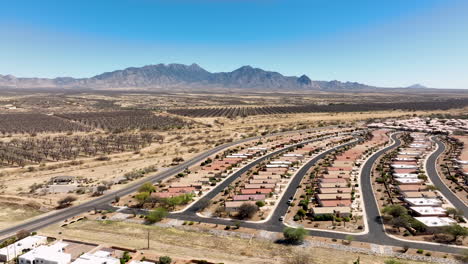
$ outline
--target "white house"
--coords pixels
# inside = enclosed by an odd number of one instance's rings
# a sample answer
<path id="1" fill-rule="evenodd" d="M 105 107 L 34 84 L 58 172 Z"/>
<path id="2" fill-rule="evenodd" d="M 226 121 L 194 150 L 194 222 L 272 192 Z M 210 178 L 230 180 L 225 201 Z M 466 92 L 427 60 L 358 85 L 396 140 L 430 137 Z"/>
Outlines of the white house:
<path id="1" fill-rule="evenodd" d="M 396 169 L 415 169 L 419 167 L 415 165 L 403 164 L 393 164 L 390 166 Z"/>
<path id="2" fill-rule="evenodd" d="M 82 255 L 71 264 L 120 264 L 120 260 L 117 258 L 112 257 L 110 252 L 100 250 L 93 253 L 86 253 Z"/>
<path id="3" fill-rule="evenodd" d="M 30 251 L 19 257 L 19 264 L 69 264 L 71 261 L 71 255 L 63 252 L 65 248 L 68 244 L 62 242 L 58 242 L 50 246 L 42 245 Z"/>
<path id="4" fill-rule="evenodd" d="M 454 224 L 457 222 L 453 219 L 448 217 L 437 217 L 432 216 L 428 217 L 414 217 L 415 219 L 419 221 L 425 225 L 430 228 L 437 228 L 452 225 L 450 224 Z"/>
<path id="5" fill-rule="evenodd" d="M 266 167 L 269 168 L 286 168 L 290 167 L 288 165 L 280 164 L 267 164 Z"/>
<path id="6" fill-rule="evenodd" d="M 440 199 L 430 198 L 405 198 L 404 201 L 408 203 L 411 206 L 430 206 L 437 207 L 442 205 L 442 201 L 438 200 Z"/>
<path id="7" fill-rule="evenodd" d="M 279 160 L 277 161 L 271 161 L 270 164 L 292 164 L 292 162 L 288 161 L 283 161 Z"/>
<path id="8" fill-rule="evenodd" d="M 419 216 L 423 216 L 421 217 L 427 216 L 425 217 L 434 216 L 445 216 L 447 215 L 447 211 L 445 209 L 441 207 L 421 206 L 414 206 L 409 208 Z"/>
<path id="9" fill-rule="evenodd" d="M 0 262 L 7 262 L 13 259 L 22 254 L 23 250 L 30 250 L 47 243 L 47 238 L 44 236 L 35 235 L 33 236 L 29 236 L 18 241 L 6 247 L 0 249 Z"/>
<path id="10" fill-rule="evenodd" d="M 397 178 L 418 178 L 418 174 L 412 173 L 393 173 L 393 176 Z"/>
<path id="11" fill-rule="evenodd" d="M 400 184 L 404 184 L 402 185 L 409 184 L 422 184 L 424 181 L 420 179 L 414 178 L 397 178 L 394 180 Z"/>

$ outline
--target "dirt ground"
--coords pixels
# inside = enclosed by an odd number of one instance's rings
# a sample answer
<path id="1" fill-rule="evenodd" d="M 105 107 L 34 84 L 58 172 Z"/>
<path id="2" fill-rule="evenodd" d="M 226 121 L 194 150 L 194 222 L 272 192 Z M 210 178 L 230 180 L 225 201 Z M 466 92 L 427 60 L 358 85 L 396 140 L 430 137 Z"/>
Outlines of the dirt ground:
<path id="1" fill-rule="evenodd" d="M 76 165 L 66 162 L 48 162 L 42 165 L 29 165 L 24 168 L 0 168 L 0 194 L 10 197 L 19 197 L 40 203 L 41 207 L 45 207 L 51 210 L 56 206 L 58 200 L 66 196 L 67 192 L 38 195 L 29 194 L 29 187 L 34 184 L 40 184 L 48 181 L 54 176 L 73 176 L 93 179 L 95 185 L 105 181 L 111 181 L 122 177 L 124 173 L 154 165 L 161 171 L 170 166 L 174 157 L 182 157 L 186 160 L 203 151 L 214 147 L 217 143 L 240 139 L 240 138 L 285 130 L 290 130 L 328 125 L 336 125 L 340 124 L 359 125 L 360 121 L 372 118 L 382 118 L 404 116 L 416 114 L 421 115 L 437 112 L 421 112 L 385 111 L 386 112 L 330 113 L 293 114 L 257 116 L 251 116 L 244 118 L 229 119 L 225 118 L 199 118 L 193 119 L 201 125 L 196 129 L 181 129 L 173 131 L 157 132 L 165 137 L 164 144 L 155 143 L 137 153 L 129 152 L 109 155 L 110 161 L 97 161 L 93 158 L 79 158 Z M 92 198 L 90 194 L 77 195 L 78 203 Z M 119 188 L 125 188 L 125 185 L 113 185 L 112 189 Z M 8 140 L 5 138 L 0 138 L 0 140 Z"/>
<path id="2" fill-rule="evenodd" d="M 256 264 L 277 263 L 285 263 L 286 259 L 297 251 L 306 252 L 311 254 L 315 263 L 331 263 L 344 264 L 353 263 L 359 256 L 361 263 L 383 263 L 387 258 L 346 252 L 335 250 L 320 248 L 289 246 L 281 245 L 268 240 L 253 238 L 255 239 L 242 238 L 204 232 L 181 230 L 182 229 L 142 225 L 124 222 L 102 221 L 82 220 L 63 228 L 51 226 L 38 233 L 62 238 L 75 239 L 136 249 L 145 249 L 147 245 L 147 236 L 150 231 L 150 250 L 143 250 L 149 254 L 166 255 L 176 259 L 201 259 L 219 263 L 233 264 L 242 263 Z M 424 263 L 404 260 L 405 263 Z"/>

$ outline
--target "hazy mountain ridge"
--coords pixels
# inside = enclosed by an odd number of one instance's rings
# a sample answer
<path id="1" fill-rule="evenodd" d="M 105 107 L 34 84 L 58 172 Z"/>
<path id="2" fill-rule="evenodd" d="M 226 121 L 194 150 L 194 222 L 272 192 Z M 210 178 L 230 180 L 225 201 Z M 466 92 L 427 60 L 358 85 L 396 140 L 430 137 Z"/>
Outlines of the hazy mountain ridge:
<path id="1" fill-rule="evenodd" d="M 267 71 L 262 69 L 249 66 L 244 66 L 230 72 L 220 72 L 212 73 L 195 64 L 190 65 L 178 64 L 158 64 L 139 67 L 132 67 L 121 70 L 103 73 L 90 78 L 82 78 L 60 77 L 52 79 L 44 78 L 17 78 L 11 75 L 0 75 L 0 86 L 6 87 L 27 88 L 80 88 L 103 89 L 121 89 L 136 88 L 150 90 L 178 88 L 185 89 L 200 89 L 212 87 L 218 88 L 241 89 L 270 90 L 317 90 L 332 91 L 361 90 L 365 91 L 375 89 L 376 87 L 354 82 L 326 81 L 314 81 L 305 75 L 299 77 L 295 76 L 285 76 L 280 73 L 272 71 Z"/>

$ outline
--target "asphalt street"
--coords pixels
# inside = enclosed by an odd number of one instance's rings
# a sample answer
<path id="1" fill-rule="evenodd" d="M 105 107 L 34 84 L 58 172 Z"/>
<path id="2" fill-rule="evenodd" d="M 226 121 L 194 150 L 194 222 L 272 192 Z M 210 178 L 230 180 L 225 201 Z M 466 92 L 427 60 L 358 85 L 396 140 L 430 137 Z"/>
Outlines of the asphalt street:
<path id="1" fill-rule="evenodd" d="M 31 220 L 2 230 L 0 230 L 0 240 L 3 240 L 9 236 L 13 235 L 19 231 L 22 230 L 34 231 L 69 218 L 94 209 L 108 206 L 116 197 L 121 197 L 136 192 L 142 184 L 149 181 L 154 182 L 161 180 L 174 175 L 193 165 L 200 163 L 209 157 L 224 149 L 228 148 L 232 146 L 253 140 L 259 139 L 264 137 L 259 136 L 257 137 L 252 137 L 224 144 L 204 152 L 178 165 L 156 174 L 136 181 L 123 189 L 109 192 L 100 197 L 94 199 L 90 201 L 64 209 L 58 210 L 48 214 L 35 218 Z M 315 128 L 313 129 L 307 129 L 296 131 L 288 131 L 272 134 L 275 135 L 281 135 L 319 130 L 324 128 Z M 328 128 L 333 128 L 336 126 L 331 126 Z"/>
<path id="2" fill-rule="evenodd" d="M 363 165 L 360 179 L 364 204 L 367 217 L 368 234 L 354 235 L 356 241 L 399 247 L 407 246 L 413 248 L 450 253 L 460 253 L 464 248 L 450 246 L 442 244 L 428 243 L 413 241 L 403 241 L 390 236 L 385 231 L 380 219 L 379 209 L 372 190 L 371 181 L 372 168 L 377 159 L 386 152 L 396 148 L 402 144 L 396 134 L 392 135 L 393 144 L 373 154 Z M 11 234 L 23 229 L 30 230 L 35 230 L 97 208 L 104 208 L 115 209 L 108 204 L 118 196 L 123 196 L 135 192 L 142 183 L 149 181 L 155 182 L 175 174 L 201 161 L 223 149 L 239 143 L 233 142 L 215 148 L 201 154 L 190 160 L 168 170 L 136 182 L 126 189 L 115 191 L 88 202 L 52 213 L 25 223 L 0 231 L 0 237 Z M 224 225 L 233 225 L 238 222 L 243 227 L 276 232 L 282 232 L 285 227 L 283 223 L 279 221 L 279 217 L 284 215 L 288 209 L 287 200 L 293 196 L 301 181 L 311 167 L 326 154 L 335 149 L 331 149 L 309 161 L 305 166 L 296 173 L 274 212 L 272 217 L 266 223 L 259 223 L 217 218 L 207 218 L 198 216 L 196 212 L 202 203 L 201 199 L 184 212 L 172 214 L 168 217 L 182 220 Z M 310 230 L 309 235 L 339 239 L 345 239 L 346 234 L 322 230 Z M 230 183 L 226 180 L 206 196 L 207 199 L 212 198 Z M 256 162 L 236 172 L 241 174 L 258 163 Z M 121 212 L 133 213 L 133 209 L 128 209 Z M 435 159 L 442 152 L 433 153 Z M 138 211 L 138 212 L 145 215 L 146 211 Z M 437 186 L 436 181 L 429 176 Z M 249 138 L 242 141 L 253 140 Z M 274 152 L 268 155 L 275 155 Z M 265 159 L 271 156 L 266 155 Z"/>
<path id="3" fill-rule="evenodd" d="M 393 144 L 373 154 L 363 165 L 360 181 L 362 190 L 362 197 L 364 204 L 367 217 L 368 233 L 361 235 L 353 235 L 356 241 L 366 242 L 375 244 L 399 247 L 407 246 L 412 248 L 421 249 L 428 251 L 437 251 L 449 253 L 461 253 L 462 248 L 450 246 L 442 244 L 418 242 L 416 241 L 403 241 L 390 236 L 386 233 L 380 219 L 380 215 L 379 208 L 375 199 L 371 184 L 372 178 L 371 176 L 373 165 L 377 160 L 381 156 L 387 152 L 396 148 L 401 145 L 401 141 L 398 139 L 396 134 L 392 135 Z M 301 180 L 306 174 L 309 168 L 328 153 L 334 150 L 331 149 L 322 155 L 318 156 L 311 160 L 296 174 L 283 197 L 279 202 L 280 204 L 273 213 L 273 217 L 268 221 L 264 223 L 259 223 L 244 221 L 215 218 L 200 217 L 192 211 L 182 213 L 172 214 L 168 217 L 181 220 L 207 223 L 223 225 L 234 225 L 239 222 L 241 227 L 277 232 L 282 232 L 286 226 L 279 221 L 279 217 L 285 215 L 289 207 L 286 202 L 296 192 Z M 341 239 L 345 239 L 347 234 L 340 233 L 323 230 L 310 230 L 309 235 L 314 236 Z"/>
<path id="4" fill-rule="evenodd" d="M 441 179 L 439 174 L 436 168 L 437 164 L 436 163 L 438 158 L 445 150 L 445 144 L 438 139 L 436 136 L 431 139 L 438 145 L 438 149 L 427 158 L 426 165 L 427 175 L 432 182 L 449 202 L 456 208 L 463 212 L 464 218 L 468 217 L 468 208 L 466 204 L 455 195 Z"/>

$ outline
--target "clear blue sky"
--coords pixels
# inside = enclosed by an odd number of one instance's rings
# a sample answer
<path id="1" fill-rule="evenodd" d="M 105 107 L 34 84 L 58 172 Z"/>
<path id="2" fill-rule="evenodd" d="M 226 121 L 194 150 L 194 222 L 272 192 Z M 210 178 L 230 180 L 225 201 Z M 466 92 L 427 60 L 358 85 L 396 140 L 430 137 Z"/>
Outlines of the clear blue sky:
<path id="1" fill-rule="evenodd" d="M 134 66 L 171 62 L 189 64 L 195 62 L 210 71 L 231 71 L 243 65 L 250 65 L 291 75 L 307 74 L 313 80 L 329 80 L 356 81 L 379 86 L 406 86 L 417 82 L 432 87 L 468 88 L 468 1 L 464 0 L 215 0 L 39 0 L 12 0 L 2 2 L 0 9 L 0 73 L 24 77 L 38 76 L 43 77 L 69 76 L 76 77 L 88 77 L 104 72 Z"/>

